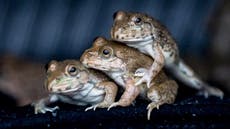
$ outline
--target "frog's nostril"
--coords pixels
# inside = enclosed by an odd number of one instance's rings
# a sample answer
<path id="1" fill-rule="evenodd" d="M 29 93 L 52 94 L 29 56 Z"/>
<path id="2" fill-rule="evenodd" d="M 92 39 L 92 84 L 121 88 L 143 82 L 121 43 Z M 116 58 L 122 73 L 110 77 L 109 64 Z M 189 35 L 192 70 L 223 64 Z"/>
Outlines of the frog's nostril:
<path id="1" fill-rule="evenodd" d="M 87 60 L 85 58 L 86 56 L 85 55 L 80 58 L 80 62 L 86 67 L 87 67 Z"/>
<path id="2" fill-rule="evenodd" d="M 47 91 L 53 91 L 53 88 L 51 87 L 46 88 L 49 90 Z"/>
<path id="3" fill-rule="evenodd" d="M 60 78 L 56 78 L 56 80 L 60 81 Z"/>
<path id="4" fill-rule="evenodd" d="M 61 81 L 61 77 L 57 77 L 56 80 L 57 81 L 59 81 L 57 82 Z"/>
<path id="5" fill-rule="evenodd" d="M 91 51 L 90 50 L 87 54 L 87 57 L 95 56 L 97 54 L 95 52 Z"/>
<path id="6" fill-rule="evenodd" d="M 83 54 L 80 58 L 80 62 L 83 63 L 85 54 Z"/>
<path id="7" fill-rule="evenodd" d="M 94 52 L 90 51 L 89 50 L 88 54 L 93 55 L 94 55 Z"/>
<path id="8" fill-rule="evenodd" d="M 65 90 L 70 90 L 71 89 L 70 85 L 69 87 L 66 87 Z"/>
<path id="9" fill-rule="evenodd" d="M 117 38 L 115 39 L 119 39 L 119 35 L 114 36 Z"/>

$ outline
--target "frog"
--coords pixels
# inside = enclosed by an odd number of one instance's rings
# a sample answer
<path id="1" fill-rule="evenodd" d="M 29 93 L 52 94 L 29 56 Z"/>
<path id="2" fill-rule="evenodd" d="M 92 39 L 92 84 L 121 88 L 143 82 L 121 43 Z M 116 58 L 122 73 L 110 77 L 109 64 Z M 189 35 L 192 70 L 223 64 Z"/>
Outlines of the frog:
<path id="1" fill-rule="evenodd" d="M 94 110 L 97 108 L 105 108 L 110 106 L 115 100 L 118 88 L 116 84 L 103 73 L 99 71 L 93 69 L 89 69 L 83 66 L 81 62 L 77 60 L 68 59 L 63 61 L 58 61 L 54 60 L 50 61 L 47 67 L 46 77 L 44 85 L 49 94 L 49 96 L 41 99 L 33 103 L 35 112 L 35 114 L 48 112 L 55 113 L 59 106 L 51 107 L 46 106 L 57 101 L 60 101 L 65 103 L 83 106 L 91 105 L 84 110 L 87 111 L 92 109 Z"/>
<path id="2" fill-rule="evenodd" d="M 142 77 L 143 73 L 136 76 L 135 71 L 140 67 L 147 69 L 150 67 L 154 60 L 148 56 L 144 54 L 133 48 L 127 46 L 121 43 L 109 40 L 103 37 L 98 37 L 94 42 L 92 47 L 86 50 L 81 56 L 80 60 L 85 67 L 92 68 L 103 72 L 115 81 L 118 85 L 124 89 L 124 91 L 119 100 L 110 105 L 108 109 L 109 111 L 113 107 L 119 106 L 126 107 L 132 104 L 138 96 L 146 100 L 151 101 L 147 108 L 148 112 L 147 113 L 147 119 L 150 120 L 152 110 L 156 108 L 159 109 L 159 106 L 166 104 L 170 104 L 174 103 L 177 93 L 178 86 L 176 82 L 168 77 L 166 75 L 163 70 L 159 72 L 157 76 L 154 78 L 150 84 L 152 85 L 149 89 L 145 83 L 139 84 L 139 86 L 135 86 L 136 81 Z"/>
<path id="3" fill-rule="evenodd" d="M 204 81 L 199 77 L 197 73 L 180 58 L 179 51 L 177 44 L 175 40 L 172 35 L 165 26 L 161 24 L 158 20 L 144 13 L 134 12 L 121 11 L 117 11 L 114 16 L 113 24 L 111 30 L 111 37 L 113 40 L 121 42 L 129 46 L 137 49 L 141 52 L 152 57 L 155 60 L 151 66 L 148 70 L 141 68 L 137 69 L 136 74 L 145 72 L 144 76 L 135 84 L 138 85 L 141 83 L 147 83 L 147 86 L 150 87 L 150 83 L 152 79 L 158 74 L 160 70 L 164 67 L 168 70 L 178 79 L 184 83 L 188 86 L 195 88 L 199 90 L 199 94 L 205 96 L 206 99 L 209 96 L 216 96 L 222 99 L 224 95 L 223 91 L 210 85 Z"/>

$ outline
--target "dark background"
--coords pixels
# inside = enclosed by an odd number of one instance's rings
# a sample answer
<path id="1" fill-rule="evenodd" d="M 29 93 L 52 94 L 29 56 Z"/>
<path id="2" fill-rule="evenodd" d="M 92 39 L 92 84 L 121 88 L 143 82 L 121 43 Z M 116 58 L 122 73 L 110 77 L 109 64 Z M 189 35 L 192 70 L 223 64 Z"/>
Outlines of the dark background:
<path id="1" fill-rule="evenodd" d="M 210 34 L 208 30 L 211 17 L 223 2 L 220 0 L 191 0 L 187 1 L 183 0 L 143 0 L 145 1 L 137 0 L 96 0 L 22 0 L 0 0 L 0 50 L 1 54 L 9 53 L 23 57 L 32 58 L 41 61 L 48 61 L 51 59 L 79 58 L 82 52 L 92 44 L 93 39 L 97 36 L 104 36 L 110 39 L 110 29 L 112 24 L 112 20 L 113 13 L 119 10 L 142 12 L 146 13 L 160 20 L 167 27 L 178 42 L 181 55 L 185 55 L 186 54 L 200 56 L 206 54 L 210 45 Z"/>

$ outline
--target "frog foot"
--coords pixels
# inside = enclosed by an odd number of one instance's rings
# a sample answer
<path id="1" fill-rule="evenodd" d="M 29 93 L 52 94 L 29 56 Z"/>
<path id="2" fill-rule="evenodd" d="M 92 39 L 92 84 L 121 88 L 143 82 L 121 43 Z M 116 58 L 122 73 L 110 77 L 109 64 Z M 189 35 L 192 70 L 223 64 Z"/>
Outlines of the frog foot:
<path id="1" fill-rule="evenodd" d="M 223 91 L 220 90 L 220 89 L 213 87 L 208 86 L 208 87 L 205 88 L 198 92 L 198 95 L 202 95 L 206 98 L 208 98 L 210 96 L 215 96 L 221 98 L 219 99 L 223 99 L 224 94 Z"/>
<path id="2" fill-rule="evenodd" d="M 95 111 L 96 109 L 99 105 L 100 104 L 97 104 L 86 108 L 85 111 L 85 112 L 92 109 Z"/>
<path id="3" fill-rule="evenodd" d="M 144 68 L 138 68 L 135 72 L 134 76 L 139 77 L 143 77 L 148 70 Z"/>
<path id="4" fill-rule="evenodd" d="M 121 103 L 119 102 L 115 102 L 113 103 L 108 107 L 107 111 L 109 111 L 111 108 L 116 107 L 121 105 Z"/>
<path id="5" fill-rule="evenodd" d="M 163 104 L 162 102 L 154 102 L 150 103 L 147 107 L 148 112 L 147 117 L 148 120 L 150 120 L 151 113 L 154 108 L 160 109 L 159 108 L 159 106 Z"/>
<path id="6" fill-rule="evenodd" d="M 47 112 L 51 112 L 52 113 L 60 108 L 58 106 L 52 107 L 54 108 L 43 106 L 36 106 L 35 108 L 35 112 L 34 110 L 35 114 L 41 113 L 45 114 Z"/>
<path id="7" fill-rule="evenodd" d="M 142 78 L 138 80 L 135 84 L 135 86 L 137 86 L 145 82 L 146 82 L 148 88 L 150 88 L 150 84 L 152 80 L 152 74 L 153 76 L 152 72 L 151 72 L 144 68 L 138 68 L 135 72 L 134 76 L 141 77 L 142 77 Z"/>

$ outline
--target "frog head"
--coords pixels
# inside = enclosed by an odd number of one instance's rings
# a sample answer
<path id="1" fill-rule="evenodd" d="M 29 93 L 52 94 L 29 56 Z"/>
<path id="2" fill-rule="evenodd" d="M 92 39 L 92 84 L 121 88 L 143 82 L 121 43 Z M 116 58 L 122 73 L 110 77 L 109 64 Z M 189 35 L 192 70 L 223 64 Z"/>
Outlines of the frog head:
<path id="1" fill-rule="evenodd" d="M 108 71 L 117 72 L 125 69 L 125 62 L 120 58 L 119 57 L 119 53 L 121 49 L 124 49 L 118 45 L 120 44 L 114 44 L 102 37 L 98 37 L 94 42 L 92 47 L 86 50 L 81 57 L 80 61 L 87 67 L 93 68 L 96 69 L 103 71 Z"/>
<path id="2" fill-rule="evenodd" d="M 128 42 L 139 42 L 152 40 L 153 36 L 153 34 L 152 32 L 154 28 L 152 23 L 153 23 L 152 18 L 145 14 L 141 13 L 125 12 L 123 11 L 119 11 L 114 14 L 114 22 L 111 31 L 111 38 L 117 41 Z"/>
<path id="3" fill-rule="evenodd" d="M 88 80 L 87 72 L 86 72 L 84 67 L 79 61 L 73 60 L 67 60 L 59 62 L 53 60 L 48 64 L 46 81 L 45 82 L 45 86 L 48 91 L 52 93 L 65 93 L 74 92 L 80 90 Z"/>

